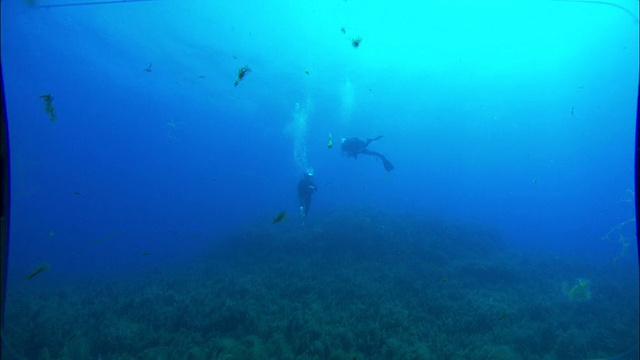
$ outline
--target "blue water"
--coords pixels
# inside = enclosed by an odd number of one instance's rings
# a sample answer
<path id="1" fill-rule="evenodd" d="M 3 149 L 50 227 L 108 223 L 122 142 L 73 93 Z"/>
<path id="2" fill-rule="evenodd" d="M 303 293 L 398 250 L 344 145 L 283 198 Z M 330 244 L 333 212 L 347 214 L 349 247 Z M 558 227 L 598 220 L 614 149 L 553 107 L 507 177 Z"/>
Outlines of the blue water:
<path id="1" fill-rule="evenodd" d="M 628 0 L 610 2 L 536 1 L 513 2 L 415 1 L 155 1 L 48 8 L 73 1 L 2 1 L 2 54 L 11 150 L 11 224 L 8 300 L 51 292 L 82 277 L 102 280 L 136 278 L 160 267 L 182 268 L 195 264 L 215 246 L 257 226 L 273 236 L 293 234 L 301 238 L 330 229 L 338 213 L 342 227 L 370 226 L 375 213 L 397 225 L 403 219 L 426 218 L 499 234 L 505 254 L 516 253 L 524 259 L 542 257 L 580 263 L 579 269 L 601 269 L 603 283 L 619 279 L 616 274 L 631 274 L 628 285 L 637 287 L 633 161 L 638 71 L 638 3 Z M 377 158 L 363 155 L 355 160 L 340 153 L 340 138 L 382 136 L 368 147 L 385 155 L 396 167 L 388 173 Z M 309 168 L 318 187 L 307 219 L 299 216 L 295 185 Z M 45 346 L 54 358 L 108 358 L 116 352 L 94 346 L 89 355 L 58 355 L 61 345 L 44 339 L 34 356 L 42 356 Z M 626 339 L 615 345 L 585 351 L 582 355 L 597 358 L 625 353 L 634 341 Z M 488 359 L 512 351 L 527 359 L 543 355 L 515 348 L 473 353 Z M 391 358 L 353 346 L 345 349 L 344 357 Z M 567 267 L 554 285 L 561 297 L 561 278 L 570 283 L 586 276 Z M 291 358 L 341 358 L 325 352 L 297 349 Z M 629 290 L 627 319 L 637 319 L 637 291 Z M 56 117 L 52 122 L 40 97 L 51 93 Z M 404 227 L 428 237 L 429 231 L 411 220 Z M 48 269 L 27 282 L 25 278 L 43 263 Z M 637 321 L 624 331 L 637 341 Z M 234 82 L 244 65 L 251 69 L 235 87 Z M 274 225 L 270 222 L 283 210 L 287 220 Z M 145 347 L 120 352 L 141 357 Z M 288 358 L 272 348 L 268 358 Z M 334 147 L 326 146 L 331 133 Z M 382 221 L 374 226 L 392 226 Z"/>

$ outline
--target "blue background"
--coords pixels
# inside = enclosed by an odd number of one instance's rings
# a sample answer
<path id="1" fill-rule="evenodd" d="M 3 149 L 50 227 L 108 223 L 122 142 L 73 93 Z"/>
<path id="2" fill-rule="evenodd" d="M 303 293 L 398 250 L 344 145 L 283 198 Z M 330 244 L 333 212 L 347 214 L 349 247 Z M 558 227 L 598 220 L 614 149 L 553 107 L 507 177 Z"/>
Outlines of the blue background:
<path id="1" fill-rule="evenodd" d="M 633 158 L 638 82 L 638 1 L 599 1 L 309 1 L 130 1 L 99 5 L 76 0 L 3 0 L 2 5 L 2 57 L 11 150 L 11 222 L 8 290 L 2 332 L 2 359 L 481 359 L 638 359 L 638 279 Z M 377 158 L 363 155 L 354 160 L 340 153 L 340 138 L 382 136 L 368 147 L 385 155 L 396 167 L 387 173 Z M 312 168 L 318 189 L 306 219 L 299 215 L 295 184 Z M 50 121 L 42 95 L 52 95 L 56 121 Z M 246 65 L 251 69 L 235 87 L 238 71 Z M 287 219 L 271 223 L 284 210 Z"/>
<path id="2" fill-rule="evenodd" d="M 46 7 L 59 1 L 2 1 L 2 50 L 11 146 L 12 193 L 10 274 L 22 278 L 38 263 L 47 262 L 57 274 L 126 271 L 156 263 L 188 260 L 231 230 L 253 222 L 268 222 L 283 209 L 291 221 L 299 221 L 295 185 L 307 167 L 313 168 L 318 189 L 308 221 L 334 209 L 369 207 L 400 214 L 412 213 L 456 219 L 499 230 L 509 245 L 527 251 L 548 250 L 563 256 L 592 257 L 606 262 L 621 255 L 620 235 L 632 244 L 627 253 L 636 252 L 633 217 L 633 153 L 638 64 L 637 2 L 617 1 L 632 13 L 612 5 L 575 2 L 526 2 L 386 1 L 157 1 L 96 6 Z M 369 147 L 386 155 L 397 168 L 388 174 L 374 158 L 362 156 L 355 160 L 340 155 L 339 137 L 371 137 L 385 135 Z M 40 95 L 51 93 L 58 120 L 50 122 Z M 233 86 L 239 68 L 246 65 L 252 69 L 237 87 Z M 358 49 L 350 44 L 357 36 L 363 39 Z M 326 147 L 329 132 L 336 146 Z M 141 252 L 155 255 L 140 262 Z"/>

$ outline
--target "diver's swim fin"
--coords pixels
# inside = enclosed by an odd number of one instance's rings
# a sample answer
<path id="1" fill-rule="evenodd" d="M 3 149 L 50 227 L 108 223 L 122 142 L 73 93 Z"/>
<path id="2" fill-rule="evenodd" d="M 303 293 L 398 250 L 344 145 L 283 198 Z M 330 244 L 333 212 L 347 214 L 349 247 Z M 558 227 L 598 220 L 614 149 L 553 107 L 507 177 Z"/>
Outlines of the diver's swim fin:
<path id="1" fill-rule="evenodd" d="M 384 167 L 386 171 L 392 171 L 394 169 L 394 165 L 384 157 L 382 159 Z"/>

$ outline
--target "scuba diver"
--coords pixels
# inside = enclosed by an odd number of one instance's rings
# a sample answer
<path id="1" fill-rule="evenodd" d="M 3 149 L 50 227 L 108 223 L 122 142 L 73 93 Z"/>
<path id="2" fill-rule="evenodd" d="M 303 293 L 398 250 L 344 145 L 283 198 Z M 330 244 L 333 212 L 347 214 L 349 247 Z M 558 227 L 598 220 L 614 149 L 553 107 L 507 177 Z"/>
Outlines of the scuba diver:
<path id="1" fill-rule="evenodd" d="M 307 216 L 312 199 L 312 195 L 317 189 L 316 185 L 313 182 L 313 173 L 310 171 L 306 171 L 302 179 L 298 182 L 297 189 L 301 215 Z"/>
<path id="2" fill-rule="evenodd" d="M 383 136 L 379 136 L 372 139 L 368 139 L 365 141 L 354 137 L 347 139 L 342 137 L 342 143 L 341 147 L 343 152 L 347 154 L 347 156 L 357 159 L 357 155 L 361 154 L 375 156 L 381 159 L 384 167 L 386 171 L 390 171 L 394 169 L 393 164 L 383 155 L 377 152 L 373 151 L 367 149 L 367 146 L 372 142 L 380 139 Z"/>

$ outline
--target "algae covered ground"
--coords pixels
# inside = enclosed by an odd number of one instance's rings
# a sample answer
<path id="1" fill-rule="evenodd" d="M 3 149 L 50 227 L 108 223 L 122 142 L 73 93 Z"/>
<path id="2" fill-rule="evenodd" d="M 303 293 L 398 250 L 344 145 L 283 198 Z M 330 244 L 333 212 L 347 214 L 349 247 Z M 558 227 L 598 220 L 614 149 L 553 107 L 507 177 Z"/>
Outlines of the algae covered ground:
<path id="1" fill-rule="evenodd" d="M 318 214 L 304 224 L 294 219 L 275 224 L 268 221 L 239 229 L 222 239 L 212 239 L 210 249 L 188 263 L 138 271 L 116 279 L 69 279 L 53 284 L 36 277 L 10 289 L 3 335 L 3 359 L 346 359 L 565 359 L 638 358 L 638 276 L 632 261 L 595 263 L 558 256 L 517 252 L 505 245 L 499 233 L 490 229 L 431 218 L 374 211 L 355 210 Z"/>

